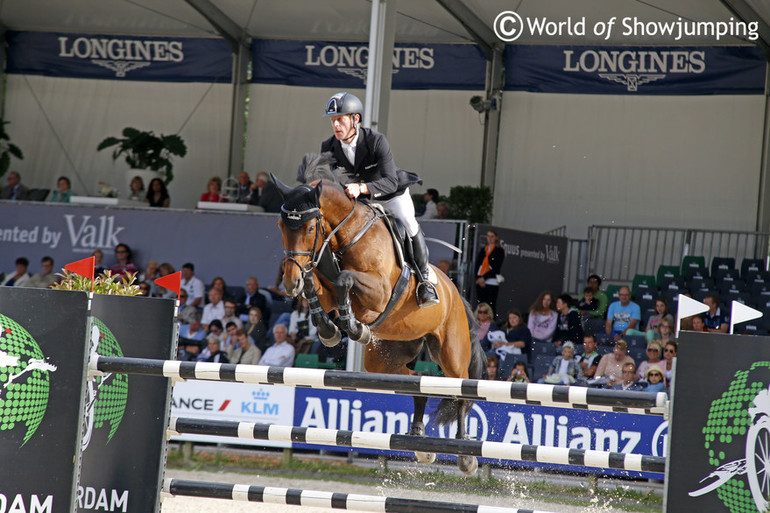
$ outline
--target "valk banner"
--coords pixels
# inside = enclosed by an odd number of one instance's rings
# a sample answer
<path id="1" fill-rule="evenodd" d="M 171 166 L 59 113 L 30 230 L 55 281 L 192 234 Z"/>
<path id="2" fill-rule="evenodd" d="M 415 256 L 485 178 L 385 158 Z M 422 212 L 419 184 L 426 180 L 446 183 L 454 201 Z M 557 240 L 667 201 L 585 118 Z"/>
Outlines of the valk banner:
<path id="1" fill-rule="evenodd" d="M 68 513 L 72 511 L 77 497 L 76 478 L 80 462 L 81 416 L 83 405 L 88 336 L 87 295 L 83 292 L 0 287 L 0 456 L 0 512 Z"/>
<path id="2" fill-rule="evenodd" d="M 692 95 L 715 94 L 764 94 L 766 58 L 758 47 L 721 47 L 715 46 L 693 47 L 674 46 L 670 47 L 611 47 L 514 45 L 506 47 L 505 61 L 506 71 L 505 90 L 556 93 L 591 94 Z"/>
<path id="3" fill-rule="evenodd" d="M 291 41 L 257 39 L 252 42 L 252 82 L 298 86 L 329 87 L 344 89 L 365 87 L 368 61 L 368 42 Z M 393 50 L 392 89 L 418 89 L 483 90 L 486 70 L 486 60 L 478 46 L 469 44 L 437 44 L 398 43 Z"/>
<path id="4" fill-rule="evenodd" d="M 550 290 L 555 294 L 560 294 L 562 289 L 566 262 L 567 238 L 502 228 L 479 224 L 476 229 L 476 235 L 470 279 L 472 296 L 475 300 L 475 279 L 482 259 L 488 230 L 496 231 L 505 252 L 501 273 L 505 279 L 499 288 L 495 315 L 505 318 L 505 313 L 514 307 L 525 313 L 542 290 Z"/>
<path id="5" fill-rule="evenodd" d="M 166 378 L 116 373 L 107 373 L 87 382 L 85 417 L 81 447 L 83 451 L 77 511 L 117 511 L 133 513 L 146 513 L 160 510 L 157 494 L 148 492 L 153 486 L 159 489 L 165 462 L 166 431 L 172 382 Z M 167 360 L 175 357 L 174 301 L 166 299 L 100 295 L 96 294 L 92 303 L 91 352 L 102 356 L 127 357 Z"/>
<path id="6" fill-rule="evenodd" d="M 668 460 L 665 511 L 670 513 L 688 511 L 740 513 L 767 512 L 770 505 L 770 351 L 770 337 L 680 332 L 670 435 L 670 454 Z"/>
<path id="7" fill-rule="evenodd" d="M 493 403 L 479 401 L 474 403 L 468 419 L 468 432 L 473 440 L 536 445 L 585 450 L 607 451 L 661 456 L 665 455 L 668 423 L 661 417 L 534 406 Z M 412 397 L 398 395 L 298 388 L 294 400 L 294 426 L 394 434 L 408 434 L 413 410 Z M 594 469 L 586 467 L 503 460 L 504 464 L 549 468 L 570 471 L 660 479 L 662 474 L 614 469 Z M 426 423 L 426 435 L 431 437 L 454 438 L 456 432 L 454 426 L 438 428 L 432 423 Z M 381 454 L 380 450 L 322 446 L 294 443 L 294 447 Z M 429 399 L 425 420 L 438 403 L 439 399 Z M 413 453 L 386 451 L 411 458 Z M 497 460 L 481 458 L 482 462 L 501 462 Z M 438 455 L 444 458 L 454 458 L 454 456 Z"/>
<path id="8" fill-rule="evenodd" d="M 151 37 L 118 35 L 7 31 L 5 35 L 7 46 L 6 73 L 41 75 L 54 77 L 171 82 L 210 82 L 231 83 L 232 55 L 230 46 L 222 38 Z"/>

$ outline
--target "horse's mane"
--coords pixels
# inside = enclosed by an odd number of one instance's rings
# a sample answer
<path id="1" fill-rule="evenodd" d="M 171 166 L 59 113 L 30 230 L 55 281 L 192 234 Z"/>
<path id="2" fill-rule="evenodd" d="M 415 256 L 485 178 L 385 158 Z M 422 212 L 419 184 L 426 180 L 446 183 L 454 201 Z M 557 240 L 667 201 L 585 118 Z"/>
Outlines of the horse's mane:
<path id="1" fill-rule="evenodd" d="M 325 152 L 320 154 L 314 153 L 309 153 L 305 154 L 297 170 L 297 181 L 301 183 L 308 184 L 318 180 L 323 180 L 343 186 L 352 181 L 352 177 L 347 172 L 344 168 L 335 166 L 336 161 L 331 152 Z"/>

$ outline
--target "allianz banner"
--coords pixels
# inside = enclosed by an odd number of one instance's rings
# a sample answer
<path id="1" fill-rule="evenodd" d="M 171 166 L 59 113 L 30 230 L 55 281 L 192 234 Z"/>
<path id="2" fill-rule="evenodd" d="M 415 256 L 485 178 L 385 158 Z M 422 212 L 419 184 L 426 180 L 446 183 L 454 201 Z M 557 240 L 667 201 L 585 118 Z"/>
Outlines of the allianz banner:
<path id="1" fill-rule="evenodd" d="M 365 87 L 369 51 L 367 42 L 294 41 L 259 39 L 252 42 L 252 57 L 253 61 L 252 82 L 298 86 L 329 87 L 344 89 Z M 469 44 L 425 44 L 408 43 L 395 45 L 393 57 L 392 89 L 411 89 L 484 90 L 486 62 L 483 53 L 478 46 Z"/>
<path id="2" fill-rule="evenodd" d="M 231 82 L 232 58 L 231 50 L 226 41 L 220 38 L 153 37 L 94 34 L 51 33 L 47 32 L 9 31 L 5 34 L 7 45 L 7 58 L 6 73 L 12 73 L 50 76 L 54 77 L 171 82 Z"/>
<path id="3" fill-rule="evenodd" d="M 756 47 L 639 47 L 531 46 L 507 46 L 505 58 L 506 77 L 505 90 L 554 93 L 586 94 L 693 95 L 718 94 L 764 94 L 766 61 L 763 53 Z"/>

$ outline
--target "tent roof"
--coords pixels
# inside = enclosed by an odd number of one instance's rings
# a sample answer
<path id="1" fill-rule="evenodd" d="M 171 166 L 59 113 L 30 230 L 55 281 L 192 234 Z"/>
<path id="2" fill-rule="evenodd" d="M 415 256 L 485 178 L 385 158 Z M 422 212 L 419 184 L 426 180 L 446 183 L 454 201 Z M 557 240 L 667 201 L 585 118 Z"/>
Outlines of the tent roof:
<path id="1" fill-rule="evenodd" d="M 217 32 L 204 16 L 184 0 L 168 0 L 161 2 L 146 0 L 6 0 L 0 3 L 0 21 L 7 29 L 24 30 L 146 35 L 215 36 Z M 254 38 L 264 38 L 355 41 L 368 41 L 371 1 L 361 0 L 207 0 Z M 642 22 L 675 21 L 679 18 L 695 21 L 728 21 L 735 15 L 718 0 L 522 0 L 518 3 L 507 0 L 462 0 L 490 28 L 498 12 L 515 9 L 523 18 L 546 17 L 556 20 L 587 18 L 587 33 L 595 22 L 612 18 L 636 17 Z M 396 42 L 471 42 L 472 38 L 459 22 L 435 0 L 411 0 L 397 2 Z M 621 36 L 621 27 L 616 24 L 613 36 L 607 41 L 597 36 L 576 37 L 567 35 L 551 38 L 522 36 L 516 43 L 587 44 L 671 44 L 670 38 L 643 36 Z M 724 0 L 744 3 L 753 9 L 766 24 L 770 20 L 770 3 L 760 0 Z M 717 42 L 712 37 L 687 38 L 687 44 L 743 44 L 745 39 L 729 37 Z"/>

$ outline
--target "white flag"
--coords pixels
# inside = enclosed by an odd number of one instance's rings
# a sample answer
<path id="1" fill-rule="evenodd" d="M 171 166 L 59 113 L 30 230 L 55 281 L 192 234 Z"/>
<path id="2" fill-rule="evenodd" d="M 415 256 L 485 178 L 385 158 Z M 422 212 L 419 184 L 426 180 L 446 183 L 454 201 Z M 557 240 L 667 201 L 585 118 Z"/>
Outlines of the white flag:
<path id="1" fill-rule="evenodd" d="M 678 320 L 684 318 L 706 312 L 710 309 L 708 306 L 685 295 L 679 294 L 678 297 L 678 305 L 677 314 Z"/>
<path id="2" fill-rule="evenodd" d="M 732 301 L 731 310 L 730 333 L 733 333 L 733 328 L 735 324 L 759 318 L 763 316 L 763 312 L 762 312 L 736 301 Z"/>

